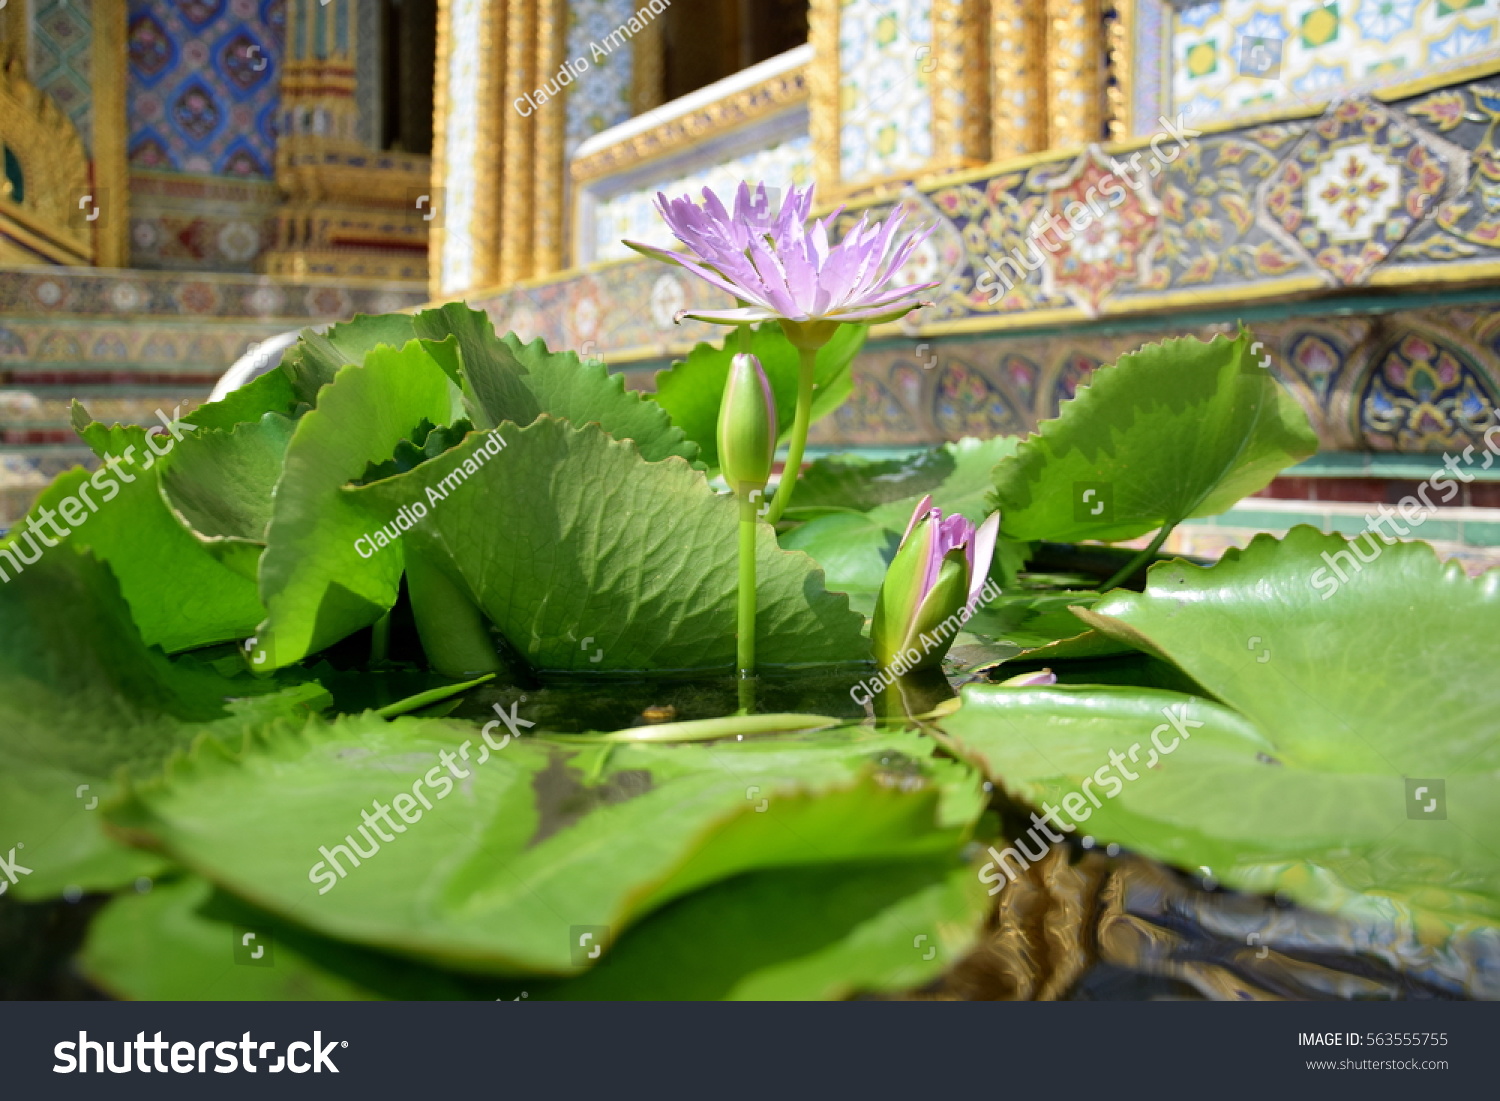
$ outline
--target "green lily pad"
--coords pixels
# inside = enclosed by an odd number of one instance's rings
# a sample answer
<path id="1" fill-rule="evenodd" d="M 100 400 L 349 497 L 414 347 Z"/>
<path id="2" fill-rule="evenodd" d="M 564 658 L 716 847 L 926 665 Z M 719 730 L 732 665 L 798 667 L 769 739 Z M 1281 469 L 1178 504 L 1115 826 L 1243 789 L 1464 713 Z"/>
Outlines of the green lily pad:
<path id="1" fill-rule="evenodd" d="M 739 334 L 731 331 L 721 344 L 698 343 L 686 358 L 656 375 L 655 400 L 700 449 L 700 459 L 711 468 L 718 467 L 717 421 L 733 355 L 740 353 Z M 780 441 L 789 439 L 794 417 L 800 370 L 800 355 L 775 322 L 754 327 L 750 349 L 760 360 L 774 394 Z M 865 342 L 868 326 L 841 324 L 833 338 L 817 353 L 810 424 L 838 408 L 853 391 L 849 367 Z"/>
<path id="2" fill-rule="evenodd" d="M 81 436 L 106 464 L 92 475 L 79 468 L 61 474 L 38 498 L 29 516 L 39 518 L 70 500 L 94 507 L 67 539 L 72 546 L 89 550 L 110 565 L 145 640 L 171 653 L 244 637 L 264 614 L 253 582 L 214 556 L 178 521 L 161 494 L 161 477 L 177 457 L 176 449 L 161 458 L 148 445 L 145 431 L 137 426 L 107 426 L 90 420 L 81 406 L 75 406 L 75 423 Z M 24 527 L 18 524 L 8 543 L 13 547 Z M 193 436 L 188 433 L 174 448 L 186 446 Z M 158 446 L 166 450 L 169 442 L 158 440 Z"/>
<path id="3" fill-rule="evenodd" d="M 956 852 L 983 806 L 975 775 L 961 764 L 932 758 L 933 742 L 912 734 L 845 730 L 702 745 L 567 745 L 538 738 L 511 739 L 500 721 L 490 723 L 488 746 L 475 726 L 440 720 L 398 719 L 387 724 L 368 714 L 296 727 L 278 722 L 256 733 L 238 758 L 210 738 L 170 765 L 165 780 L 143 784 L 111 812 L 112 819 L 241 898 L 323 934 L 471 971 L 571 974 L 592 962 L 573 953 L 578 927 L 607 927 L 616 937 L 644 914 L 690 891 L 752 869 L 871 859 L 895 860 Z M 382 807 L 400 829 L 358 831 L 366 810 L 378 826 Z"/>
<path id="4" fill-rule="evenodd" d="M 738 510 L 732 499 L 712 493 L 702 473 L 678 459 L 647 463 L 632 443 L 615 441 L 594 424 L 580 429 L 545 415 L 524 429 L 502 424 L 495 432 L 506 446 L 491 458 L 480 452 L 490 438 L 488 432 L 403 476 L 345 491 L 348 501 L 374 524 L 420 502 L 431 511 L 403 537 L 437 559 L 447 560 L 474 602 L 523 658 L 541 670 L 583 672 L 733 669 L 735 654 Z M 757 550 L 757 657 L 768 666 L 868 660 L 860 622 L 843 597 L 824 591 L 815 564 L 805 556 L 781 551 L 769 526 L 761 525 Z"/>
<path id="5" fill-rule="evenodd" d="M 865 512 L 892 501 L 913 500 L 937 489 L 953 474 L 956 464 L 952 443 L 900 459 L 873 460 L 856 453 L 827 455 L 812 462 L 800 476 L 786 514 L 788 518 L 806 520 L 831 512 Z M 987 469 L 982 484 L 989 489 L 990 477 Z"/>
<path id="6" fill-rule="evenodd" d="M 404 560 L 398 545 L 365 557 L 354 543 L 373 530 L 369 513 L 346 500 L 341 487 L 364 474 L 369 464 L 387 461 L 423 420 L 445 423 L 453 410 L 449 378 L 420 342 L 412 341 L 400 350 L 382 346 L 366 356 L 362 367 L 347 366 L 321 391 L 318 407 L 298 420 L 276 490 L 266 549 L 260 559 L 260 589 L 269 615 L 256 634 L 258 668 L 285 667 L 379 619 L 396 601 Z"/>
<path id="7" fill-rule="evenodd" d="M 352 320 L 332 325 L 324 334 L 308 328 L 302 332 L 297 343 L 285 352 L 278 370 L 288 381 L 298 400 L 316 406 L 322 388 L 333 383 L 342 367 L 363 364 L 367 355 L 379 347 L 399 349 L 418 337 L 412 316 L 397 313 L 377 315 L 357 314 Z"/>
<path id="8" fill-rule="evenodd" d="M 1116 750 L 1155 760 L 1092 813 L 1087 832 L 1251 891 L 1280 891 L 1313 907 L 1354 909 L 1377 921 L 1411 913 L 1440 916 L 1445 928 L 1500 924 L 1500 690 L 1492 674 L 1500 658 L 1492 629 L 1500 599 L 1500 571 L 1470 580 L 1455 562 L 1444 566 L 1425 544 L 1396 544 L 1357 572 L 1338 558 L 1350 579 L 1323 600 L 1329 558 L 1347 553 L 1346 541 L 1302 526 L 1280 541 L 1262 536 L 1210 569 L 1168 562 L 1151 569 L 1145 594 L 1116 592 L 1081 615 L 1101 632 L 1168 659 L 1223 703 L 1146 689 L 965 689 L 963 708 L 939 723 L 959 753 L 981 765 L 1016 797 L 1035 805 L 1081 791 L 1086 776 L 1103 785 Z M 1158 751 L 1183 732 L 1171 715 L 1198 722 L 1169 756 Z"/>
<path id="9" fill-rule="evenodd" d="M 676 455 L 692 461 L 697 458 L 698 448 L 657 404 L 645 395 L 624 389 L 624 375 L 610 373 L 602 360 L 587 360 L 570 351 L 551 352 L 540 338 L 524 345 L 513 332 L 498 337 L 487 314 L 456 302 L 421 313 L 414 319 L 417 333 L 429 341 L 455 337 L 458 353 L 457 371 L 476 422 L 488 428 L 507 421 L 526 427 L 544 413 L 580 426 L 595 422 L 616 439 L 632 439 L 646 459 L 653 461 Z"/>
<path id="10" fill-rule="evenodd" d="M 241 423 L 228 430 L 202 428 L 183 440 L 162 473 L 161 492 L 174 512 L 210 553 L 253 582 L 272 516 L 273 495 L 296 422 L 279 413 L 268 413 L 259 420 Z"/>
<path id="11" fill-rule="evenodd" d="M 218 401 L 202 405 L 181 419 L 202 429 L 230 430 L 239 424 L 258 421 L 271 413 L 295 418 L 310 405 L 299 400 L 288 373 L 279 365 L 228 394 Z"/>
<path id="12" fill-rule="evenodd" d="M 80 962 L 91 981 L 116 995 L 141 1000 L 349 1000 L 375 998 L 421 999 L 580 1000 L 830 999 L 865 993 L 896 993 L 921 985 L 954 964 L 975 942 L 988 901 L 971 869 L 949 860 L 778 869 L 749 873 L 704 888 L 663 908 L 623 935 L 600 965 L 574 979 L 500 980 L 452 973 L 318 936 L 244 904 L 195 876 L 160 885 L 147 895 L 125 894 L 110 903 L 94 924 Z M 269 966 L 236 964 L 233 952 L 237 928 L 270 945 Z"/>
<path id="13" fill-rule="evenodd" d="M 231 730 L 269 715 L 304 713 L 327 702 L 320 688 L 221 675 L 211 667 L 184 659 L 173 661 L 144 644 L 109 569 L 92 558 L 64 545 L 0 589 L 0 836 L 29 870 L 10 889 L 23 898 L 51 897 L 70 887 L 106 890 L 161 869 L 160 857 L 122 847 L 102 830 L 102 806 L 115 789 L 115 772 L 123 765 L 152 771 L 202 729 Z"/>
<path id="14" fill-rule="evenodd" d="M 1231 339 L 1221 336 L 1208 343 L 1186 337 L 1150 344 L 1097 371 L 1055 419 L 1046 421 L 994 470 L 996 501 L 1002 512 L 1002 534 L 1018 540 L 1126 540 L 1189 518 L 1214 515 L 1268 485 L 1280 470 L 1315 453 L 1318 441 L 1301 406 L 1263 367 L 1248 332 Z"/>
<path id="15" fill-rule="evenodd" d="M 462 978 L 425 965 L 318 936 L 248 905 L 193 875 L 156 883 L 148 894 L 124 893 L 112 900 L 92 923 L 79 964 L 92 983 L 117 998 L 146 1001 L 261 1001 L 462 1000 L 487 995 L 483 982 Z M 236 954 L 236 945 L 248 931 L 254 938 Z M 256 948 L 262 948 L 261 962 L 251 959 Z"/>
<path id="16" fill-rule="evenodd" d="M 1014 647 L 1013 660 L 1057 660 L 1127 653 L 1134 649 L 1130 645 L 1091 629 L 1070 610 L 1074 607 L 1090 608 L 1100 597 L 1094 590 L 1017 588 L 1006 592 L 977 613 L 965 626 L 966 632 L 997 643 L 1009 643 Z"/>

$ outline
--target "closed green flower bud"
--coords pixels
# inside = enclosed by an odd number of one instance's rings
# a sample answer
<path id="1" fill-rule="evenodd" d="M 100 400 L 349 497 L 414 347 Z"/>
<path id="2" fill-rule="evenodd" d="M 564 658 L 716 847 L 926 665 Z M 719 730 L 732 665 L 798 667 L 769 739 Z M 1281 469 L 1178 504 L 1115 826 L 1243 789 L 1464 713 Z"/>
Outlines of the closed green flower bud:
<path id="1" fill-rule="evenodd" d="M 918 505 L 880 590 L 872 626 L 872 641 L 876 660 L 884 667 L 906 673 L 939 665 L 962 624 L 972 613 L 987 578 L 998 533 L 999 513 L 991 515 L 978 529 L 961 516 L 943 518 L 940 510 L 932 507 L 930 497 L 925 497 Z"/>
<path id="2" fill-rule="evenodd" d="M 767 485 L 772 471 L 777 441 L 777 429 L 774 399 L 769 382 L 757 357 L 741 353 L 733 357 L 718 420 L 718 442 L 720 466 L 725 480 L 736 495 L 743 498 Z"/>

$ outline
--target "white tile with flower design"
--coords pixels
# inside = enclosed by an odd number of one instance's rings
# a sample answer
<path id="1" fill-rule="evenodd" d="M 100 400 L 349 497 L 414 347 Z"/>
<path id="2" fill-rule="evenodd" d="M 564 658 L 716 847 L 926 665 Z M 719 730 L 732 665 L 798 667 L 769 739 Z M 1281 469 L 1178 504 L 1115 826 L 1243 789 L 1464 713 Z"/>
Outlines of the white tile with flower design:
<path id="1" fill-rule="evenodd" d="M 1500 54 L 1500 0 L 1209 0 L 1180 8 L 1173 17 L 1171 41 L 1171 80 L 1173 109 L 1193 118 L 1212 118 L 1262 105 L 1325 101 L 1340 89 L 1390 83 L 1439 69 Z"/>
<path id="2" fill-rule="evenodd" d="M 932 0 L 842 0 L 839 13 L 840 125 L 840 176 L 845 183 L 887 176 L 922 168 L 933 157 L 933 125 L 930 77 L 932 69 Z"/>

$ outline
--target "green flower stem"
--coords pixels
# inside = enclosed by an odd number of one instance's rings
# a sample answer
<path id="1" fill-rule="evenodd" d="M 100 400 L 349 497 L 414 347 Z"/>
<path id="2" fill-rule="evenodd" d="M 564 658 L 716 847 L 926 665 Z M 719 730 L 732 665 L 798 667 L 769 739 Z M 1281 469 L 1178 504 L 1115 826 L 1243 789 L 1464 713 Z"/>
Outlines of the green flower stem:
<path id="1" fill-rule="evenodd" d="M 809 428 L 817 348 L 800 347 L 799 352 L 800 369 L 798 392 L 788 454 L 780 483 L 766 519 L 773 525 L 778 521 L 789 503 L 799 475 Z"/>
<path id="2" fill-rule="evenodd" d="M 385 661 L 388 655 L 389 640 L 392 616 L 392 611 L 387 611 L 374 625 L 372 629 L 370 656 L 370 664 L 377 664 Z"/>
<path id="3" fill-rule="evenodd" d="M 417 629 L 425 653 L 432 668 L 446 676 L 461 677 L 506 671 L 490 636 L 484 615 L 468 596 L 439 566 L 417 550 L 408 539 L 405 543 L 407 583 Z"/>
<path id="4" fill-rule="evenodd" d="M 1131 578 L 1143 563 L 1147 562 L 1154 556 L 1176 525 L 1174 521 L 1173 523 L 1164 524 L 1150 544 L 1135 556 L 1122 568 L 1107 581 L 1098 587 L 1098 592 L 1105 592 Z"/>
<path id="5" fill-rule="evenodd" d="M 757 519 L 755 502 L 745 498 L 740 501 L 739 546 L 738 638 L 738 666 L 740 677 L 745 678 L 753 677 L 755 664 L 755 625 L 757 605 L 756 580 L 756 551 Z"/>
<path id="6" fill-rule="evenodd" d="M 797 713 L 772 713 L 686 721 L 629 728 L 604 734 L 572 735 L 549 735 L 559 742 L 573 744 L 626 743 L 670 744 L 730 739 L 737 736 L 818 730 L 838 726 L 843 720 L 834 717 Z"/>
<path id="7" fill-rule="evenodd" d="M 378 709 L 376 713 L 382 718 L 391 719 L 447 700 L 493 679 L 495 674 L 491 673 L 458 684 L 441 687 L 411 696 Z"/>

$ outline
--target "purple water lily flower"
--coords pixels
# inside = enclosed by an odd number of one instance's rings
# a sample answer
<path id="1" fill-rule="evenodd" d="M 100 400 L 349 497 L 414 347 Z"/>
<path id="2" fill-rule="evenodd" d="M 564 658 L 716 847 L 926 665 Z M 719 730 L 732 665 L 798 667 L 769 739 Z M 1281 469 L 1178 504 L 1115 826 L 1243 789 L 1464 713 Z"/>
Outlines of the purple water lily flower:
<path id="1" fill-rule="evenodd" d="M 872 626 L 872 638 L 876 659 L 884 666 L 900 666 L 905 672 L 938 665 L 958 633 L 957 628 L 974 612 L 986 582 L 996 546 L 1000 515 L 993 512 L 978 528 L 961 515 L 944 516 L 927 495 L 918 504 L 882 585 Z"/>
<path id="2" fill-rule="evenodd" d="M 1036 686 L 1049 686 L 1057 684 L 1057 678 L 1050 668 L 1045 668 L 1038 672 L 1020 674 L 999 682 L 1003 686 L 1027 687 Z"/>
<path id="3" fill-rule="evenodd" d="M 776 319 L 802 326 L 841 322 L 877 323 L 896 320 L 923 303 L 918 295 L 939 284 L 930 282 L 888 287 L 915 248 L 926 239 L 934 227 L 898 236 L 906 214 L 898 212 L 881 225 L 863 217 L 838 244 L 830 244 L 828 228 L 843 208 L 818 221 L 806 222 L 813 202 L 813 187 L 790 189 L 774 216 L 765 186 L 740 183 L 732 215 L 712 190 L 704 188 L 702 207 L 686 196 L 673 200 L 658 192 L 656 208 L 688 252 L 677 252 L 627 240 L 625 245 L 649 257 L 680 265 L 745 303 L 734 310 L 682 310 L 676 317 L 736 325 Z"/>

